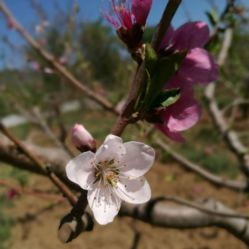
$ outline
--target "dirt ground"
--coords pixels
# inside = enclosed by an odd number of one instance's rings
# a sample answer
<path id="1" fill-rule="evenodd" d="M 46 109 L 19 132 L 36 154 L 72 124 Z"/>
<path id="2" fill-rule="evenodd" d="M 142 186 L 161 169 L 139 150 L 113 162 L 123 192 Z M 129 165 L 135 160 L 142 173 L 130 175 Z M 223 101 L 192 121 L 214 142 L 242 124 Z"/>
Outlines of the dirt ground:
<path id="1" fill-rule="evenodd" d="M 132 244 L 134 233 L 132 227 L 135 227 L 141 234 L 141 238 L 137 249 L 219 249 L 223 248 L 230 249 L 246 249 L 247 247 L 241 242 L 225 231 L 215 228 L 210 228 L 191 230 L 180 230 L 157 228 L 141 222 L 134 222 L 129 218 L 116 218 L 114 222 L 106 226 L 95 225 L 94 231 L 82 234 L 72 242 L 67 244 L 62 244 L 57 237 L 57 229 L 60 218 L 65 215 L 69 208 L 66 202 L 61 203 L 53 208 L 48 206 L 55 201 L 43 200 L 33 196 L 23 196 L 16 199 L 14 207 L 8 210 L 11 215 L 22 220 L 13 228 L 11 237 L 8 247 L 10 249 L 53 249 L 57 248 L 66 249 L 99 249 L 103 248 L 114 249 L 114 248 L 127 249 L 132 248 Z M 214 197 L 235 208 L 245 213 L 249 206 L 249 201 L 244 196 L 225 189 L 216 189 L 192 174 L 184 171 L 178 165 L 167 163 L 169 164 L 156 164 L 153 169 L 148 173 L 147 177 L 151 185 L 154 196 L 165 194 L 169 195 L 173 194 L 180 197 L 191 199 L 197 199 L 203 197 Z M 34 176 L 30 182 L 29 186 L 47 190 L 52 187 L 46 178 Z M 31 214 L 37 214 L 33 220 Z"/>

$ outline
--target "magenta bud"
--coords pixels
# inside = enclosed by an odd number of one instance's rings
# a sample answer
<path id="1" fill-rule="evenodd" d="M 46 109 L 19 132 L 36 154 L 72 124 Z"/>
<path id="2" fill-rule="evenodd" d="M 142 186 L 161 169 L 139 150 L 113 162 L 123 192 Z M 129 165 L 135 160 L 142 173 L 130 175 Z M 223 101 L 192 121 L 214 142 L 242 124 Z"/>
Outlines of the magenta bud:
<path id="1" fill-rule="evenodd" d="M 83 125 L 79 124 L 75 124 L 73 128 L 72 129 L 72 142 L 77 149 L 82 152 L 88 151 L 92 151 L 95 152 L 96 150 L 96 141 L 92 136 L 85 128 Z"/>
<path id="2" fill-rule="evenodd" d="M 12 200 L 13 199 L 20 194 L 16 189 L 10 188 L 12 189 L 10 189 L 6 192 L 6 196 L 8 200 Z"/>

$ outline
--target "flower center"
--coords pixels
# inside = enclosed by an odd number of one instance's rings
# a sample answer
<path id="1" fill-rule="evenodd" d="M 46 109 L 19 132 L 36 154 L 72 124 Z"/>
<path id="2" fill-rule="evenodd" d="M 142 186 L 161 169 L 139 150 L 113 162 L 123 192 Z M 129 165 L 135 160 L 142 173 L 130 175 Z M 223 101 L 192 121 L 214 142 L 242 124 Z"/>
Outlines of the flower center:
<path id="1" fill-rule="evenodd" d="M 94 183 L 99 182 L 104 186 L 111 185 L 113 188 L 117 184 L 119 176 L 119 171 L 118 167 L 115 163 L 114 159 L 110 159 L 112 160 L 107 160 L 99 162 L 95 165 L 95 179 Z"/>

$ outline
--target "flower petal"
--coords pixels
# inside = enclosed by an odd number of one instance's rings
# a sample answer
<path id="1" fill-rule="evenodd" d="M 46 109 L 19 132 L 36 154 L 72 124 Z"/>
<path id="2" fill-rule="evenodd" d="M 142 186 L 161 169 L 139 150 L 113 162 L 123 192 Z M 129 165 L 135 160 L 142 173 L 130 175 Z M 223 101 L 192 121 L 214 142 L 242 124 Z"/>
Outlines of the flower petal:
<path id="1" fill-rule="evenodd" d="M 121 178 L 119 182 L 118 181 L 117 186 L 115 189 L 117 195 L 124 201 L 129 203 L 138 204 L 144 203 L 148 201 L 151 197 L 151 190 L 147 180 L 143 177 L 135 179 Z"/>
<path id="2" fill-rule="evenodd" d="M 158 124 L 154 125 L 160 130 L 167 136 L 171 139 L 177 142 L 181 143 L 185 142 L 185 140 L 180 133 L 181 132 L 174 132 L 169 130 L 169 128 L 165 125 Z"/>
<path id="3" fill-rule="evenodd" d="M 82 188 L 88 190 L 91 186 L 94 181 L 95 177 L 94 176 L 94 168 L 92 164 L 92 163 L 94 159 L 94 153 L 93 153 L 89 151 L 83 153 L 71 160 L 69 162 L 66 166 L 66 174 L 70 181 L 71 181 L 77 184 Z"/>
<path id="4" fill-rule="evenodd" d="M 120 161 L 122 157 L 125 153 L 125 149 L 121 138 L 112 134 L 107 136 L 104 142 L 99 148 L 96 153 L 95 156 L 97 162 L 102 161 L 115 159 L 116 161 Z"/>
<path id="5" fill-rule="evenodd" d="M 188 129 L 195 125 L 199 120 L 201 115 L 201 109 L 199 105 L 195 99 L 193 98 L 188 97 L 183 97 L 177 102 L 169 108 L 168 112 L 170 112 L 170 115 L 167 122 L 167 127 L 168 127 L 170 131 L 175 132 L 183 131 Z"/>
<path id="6" fill-rule="evenodd" d="M 178 73 L 179 77 L 191 83 L 208 83 L 214 81 L 218 78 L 218 67 L 214 60 L 214 58 L 205 50 L 200 48 L 197 48 L 190 50 L 183 62 Z"/>
<path id="7" fill-rule="evenodd" d="M 188 82 L 181 81 L 176 76 L 173 80 L 166 85 L 166 89 L 175 88 L 180 88 L 181 92 L 180 98 L 177 102 L 165 109 L 161 113 L 161 119 L 163 120 L 163 124 L 156 124 L 156 127 L 162 131 L 166 135 L 173 140 L 180 142 L 184 142 L 184 138 L 180 134 L 180 132 L 188 129 L 195 125 L 199 121 L 201 114 L 201 108 L 197 102 L 194 98 L 193 93 L 193 85 Z"/>
<path id="8" fill-rule="evenodd" d="M 152 5 L 152 0 L 133 0 L 132 3 L 132 13 L 135 17 L 137 23 L 143 26 L 146 24 L 146 21 Z"/>
<path id="9" fill-rule="evenodd" d="M 105 187 L 107 188 L 95 188 L 89 191 L 87 196 L 89 205 L 92 210 L 94 217 L 99 224 L 104 225 L 113 221 L 114 217 L 118 214 L 121 204 L 121 201 L 119 197 L 114 193 L 112 191 L 110 187 L 109 188 Z"/>
<path id="10" fill-rule="evenodd" d="M 126 150 L 126 152 L 121 163 L 122 165 L 123 163 L 123 168 L 121 168 L 121 173 L 127 176 L 132 177 L 139 177 L 143 175 L 150 169 L 154 162 L 155 158 L 155 152 L 153 148 L 145 144 L 144 143 L 131 141 L 132 142 L 128 142 L 124 143 L 124 146 Z"/>
<path id="11" fill-rule="evenodd" d="M 174 31 L 175 32 L 173 27 L 171 26 L 173 25 L 170 25 L 164 36 L 160 46 L 159 50 L 167 49 L 167 47 L 169 47 L 171 43 L 171 41 L 174 35 Z"/>
<path id="12" fill-rule="evenodd" d="M 178 50 L 192 49 L 193 48 L 199 47 L 203 47 L 207 42 L 209 38 L 209 29 L 207 24 L 203 22 L 188 22 L 180 27 L 176 30 L 173 38 L 173 47 Z"/>

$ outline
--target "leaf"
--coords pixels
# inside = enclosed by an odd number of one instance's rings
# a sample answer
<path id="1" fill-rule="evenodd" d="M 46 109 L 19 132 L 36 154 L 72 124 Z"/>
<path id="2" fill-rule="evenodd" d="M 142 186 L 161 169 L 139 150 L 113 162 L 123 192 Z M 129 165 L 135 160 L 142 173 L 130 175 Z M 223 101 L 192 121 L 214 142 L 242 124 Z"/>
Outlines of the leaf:
<path id="1" fill-rule="evenodd" d="M 163 90 L 165 91 L 161 92 L 152 104 L 151 108 L 162 107 L 167 107 L 173 104 L 179 99 L 180 95 L 180 89 L 178 88 L 172 88 L 174 89 Z"/>
<path id="2" fill-rule="evenodd" d="M 214 26 L 218 23 L 219 19 L 217 12 L 214 8 L 212 10 L 208 12 L 207 10 L 206 15 L 207 15 L 209 22 L 210 22 L 212 26 Z"/>
<path id="3" fill-rule="evenodd" d="M 153 73 L 152 72 L 155 67 L 156 63 L 158 59 L 157 53 L 156 52 L 152 47 L 150 44 L 146 44 L 145 47 L 145 67 L 148 71 L 149 73 Z"/>
<path id="4" fill-rule="evenodd" d="M 180 90 L 179 88 L 177 89 L 172 89 L 164 91 L 161 95 L 162 96 L 158 95 L 160 96 L 158 97 L 162 99 L 161 106 L 166 107 L 167 107 L 175 103 L 180 97 Z"/>
<path id="5" fill-rule="evenodd" d="M 169 81 L 172 76 L 176 73 L 183 61 L 186 55 L 186 51 L 182 51 L 173 54 L 167 57 L 160 58 L 157 62 L 155 66 L 155 68 L 152 74 L 150 74 L 151 81 L 148 87 L 146 97 L 145 95 L 144 106 L 146 110 L 151 109 L 150 107 L 154 101 L 158 96 L 164 87 L 167 81 Z"/>

